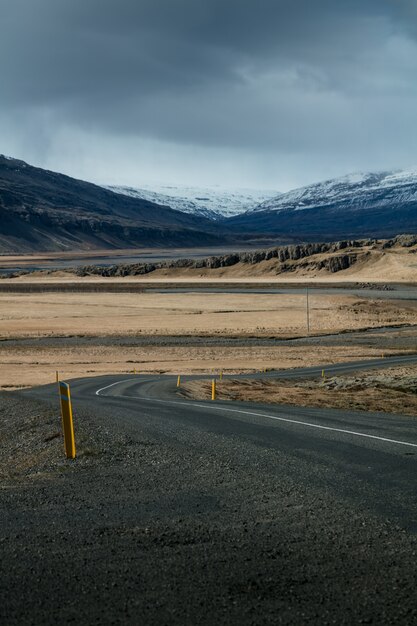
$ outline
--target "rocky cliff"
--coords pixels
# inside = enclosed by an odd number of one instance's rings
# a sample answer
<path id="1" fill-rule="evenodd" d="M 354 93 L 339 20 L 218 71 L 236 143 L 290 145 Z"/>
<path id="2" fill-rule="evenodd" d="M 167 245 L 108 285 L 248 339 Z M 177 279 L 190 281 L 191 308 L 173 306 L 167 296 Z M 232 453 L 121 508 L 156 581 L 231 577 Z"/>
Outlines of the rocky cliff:
<path id="1" fill-rule="evenodd" d="M 300 269 L 324 270 L 333 273 L 348 269 L 360 259 L 364 259 L 370 254 L 370 250 L 381 250 L 394 247 L 409 247 L 417 245 L 417 236 L 411 235 L 403 235 L 389 240 L 376 240 L 372 239 L 358 240 L 348 240 L 330 243 L 315 243 L 300 245 L 281 246 L 269 249 L 215 256 L 194 260 L 190 259 L 153 263 L 122 264 L 103 267 L 99 266 L 82 266 L 77 269 L 77 274 L 81 276 L 94 275 L 106 277 L 137 276 L 148 274 L 157 270 L 182 269 L 206 269 L 210 270 L 231 267 L 239 264 L 255 265 L 267 261 L 276 260 L 275 268 L 277 274 L 290 272 Z"/>

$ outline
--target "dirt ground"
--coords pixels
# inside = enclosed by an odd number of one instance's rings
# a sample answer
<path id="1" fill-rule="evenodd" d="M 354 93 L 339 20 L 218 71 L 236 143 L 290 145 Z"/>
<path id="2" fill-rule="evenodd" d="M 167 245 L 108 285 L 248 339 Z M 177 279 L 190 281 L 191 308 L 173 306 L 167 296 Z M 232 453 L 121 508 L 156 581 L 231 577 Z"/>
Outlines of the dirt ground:
<path id="1" fill-rule="evenodd" d="M 365 372 L 354 376 L 320 377 L 316 380 L 298 382 L 290 380 L 249 380 L 225 379 L 216 381 L 217 399 L 222 400 L 231 400 L 310 407 L 358 410 L 417 416 L 417 366 L 388 368 L 381 372 Z M 201 400 L 209 400 L 211 396 L 211 380 L 199 380 L 197 381 L 184 381 L 181 386 L 181 392 L 184 397 Z"/>

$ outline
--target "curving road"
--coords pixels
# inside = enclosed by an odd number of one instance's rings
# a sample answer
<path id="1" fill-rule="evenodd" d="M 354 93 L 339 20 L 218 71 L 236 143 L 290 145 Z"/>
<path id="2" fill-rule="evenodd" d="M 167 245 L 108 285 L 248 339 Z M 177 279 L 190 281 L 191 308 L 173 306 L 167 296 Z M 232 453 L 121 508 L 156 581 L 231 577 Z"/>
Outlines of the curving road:
<path id="1" fill-rule="evenodd" d="M 334 487 L 357 505 L 400 522 L 402 526 L 417 531 L 417 509 L 415 496 L 417 485 L 417 419 L 404 416 L 341 410 L 306 408 L 244 402 L 187 400 L 179 395 L 176 385 L 177 376 L 139 375 L 122 376 L 118 375 L 75 380 L 70 383 L 74 406 L 86 407 L 96 411 L 103 407 L 124 427 L 143 427 L 143 420 L 165 436 L 175 436 L 175 431 L 189 428 L 206 433 L 216 433 L 229 438 L 256 441 L 257 446 L 284 452 L 303 461 L 304 475 L 299 478 L 312 483 L 321 479 L 316 469 L 324 466 L 332 472 Z M 328 376 L 416 363 L 417 355 L 407 355 L 376 360 L 362 361 L 245 375 L 240 378 L 265 378 L 298 379 L 319 377 L 324 369 Z M 33 395 L 54 399 L 56 392 L 55 385 L 29 391 Z M 207 375 L 187 376 L 187 379 L 208 379 Z M 305 465 L 306 455 L 310 461 Z"/>
<path id="2" fill-rule="evenodd" d="M 182 398 L 177 392 L 175 376 L 114 376 L 71 380 L 79 458 L 74 463 L 60 459 L 54 471 L 0 489 L 0 622 L 12 626 L 53 624 L 206 625 L 249 626 L 311 624 L 319 626 L 363 624 L 417 624 L 416 569 L 417 537 L 417 420 L 412 417 L 231 402 L 199 402 Z M 41 416 L 47 402 L 59 411 L 56 384 L 15 395 Z M 417 362 L 417 355 L 372 361 L 323 366 L 329 374 Z M 253 375 L 286 378 L 320 376 L 322 367 Z M 12 410 L 4 396 L 0 411 Z M 50 454 L 50 443 L 45 443 L 45 454 Z M 33 397 L 43 402 L 26 402 Z"/>

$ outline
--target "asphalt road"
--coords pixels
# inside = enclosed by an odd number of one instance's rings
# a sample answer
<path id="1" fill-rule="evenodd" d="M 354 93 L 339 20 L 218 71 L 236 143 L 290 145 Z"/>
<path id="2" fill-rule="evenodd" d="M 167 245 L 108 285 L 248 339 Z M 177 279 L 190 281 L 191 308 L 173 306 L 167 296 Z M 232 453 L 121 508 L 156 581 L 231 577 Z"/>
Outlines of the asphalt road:
<path id="1" fill-rule="evenodd" d="M 89 423 L 92 438 L 105 434 L 103 454 L 85 465 L 74 462 L 62 468 L 61 475 L 3 490 L 0 494 L 0 621 L 8 626 L 27 624 L 233 624 L 315 624 L 417 624 L 416 565 L 417 541 L 417 421 L 409 417 L 231 402 L 202 402 L 182 399 L 177 392 L 175 376 L 109 376 L 71 381 L 76 430 L 81 423 Z M 325 367 L 330 374 L 416 361 L 416 356 Z M 56 384 L 17 394 L 57 407 Z M 323 367 L 268 373 L 267 377 L 318 376 Z"/>
<path id="2" fill-rule="evenodd" d="M 118 375 L 75 380 L 70 384 L 74 403 L 98 411 L 103 405 L 113 416 L 114 420 L 128 421 L 133 429 L 140 421 L 141 415 L 147 414 L 162 431 L 174 432 L 177 426 L 191 426 L 195 429 L 228 437 L 248 438 L 259 446 L 290 452 L 295 457 L 309 456 L 312 465 L 321 464 L 334 469 L 333 479 L 338 490 L 359 505 L 395 520 L 408 530 L 417 531 L 417 420 L 406 416 L 338 410 L 294 407 L 255 403 L 208 401 L 193 401 L 182 398 L 178 393 L 176 376 L 141 375 L 123 376 Z M 330 376 L 417 363 L 417 354 L 387 358 L 269 372 L 239 376 L 245 378 L 307 379 L 321 376 L 323 370 Z M 31 394 L 44 398 L 50 395 L 52 401 L 56 394 L 55 385 L 31 390 Z M 358 482 L 362 483 L 365 477 L 366 489 L 357 490 Z M 186 379 L 207 379 L 207 375 L 198 375 Z M 312 471 L 310 480 L 315 479 Z"/>

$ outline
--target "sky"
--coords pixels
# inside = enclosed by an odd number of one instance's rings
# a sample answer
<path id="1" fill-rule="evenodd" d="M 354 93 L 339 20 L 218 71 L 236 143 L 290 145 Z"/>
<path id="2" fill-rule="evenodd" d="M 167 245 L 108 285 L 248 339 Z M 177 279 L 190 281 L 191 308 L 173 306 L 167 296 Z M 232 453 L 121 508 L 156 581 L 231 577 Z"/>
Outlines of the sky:
<path id="1" fill-rule="evenodd" d="M 417 166 L 417 0 L 142 0 L 0 0 L 0 152 L 40 166 L 98 183 L 139 186 L 151 182 L 253 188 L 283 191 L 352 172 L 408 168 Z"/>

